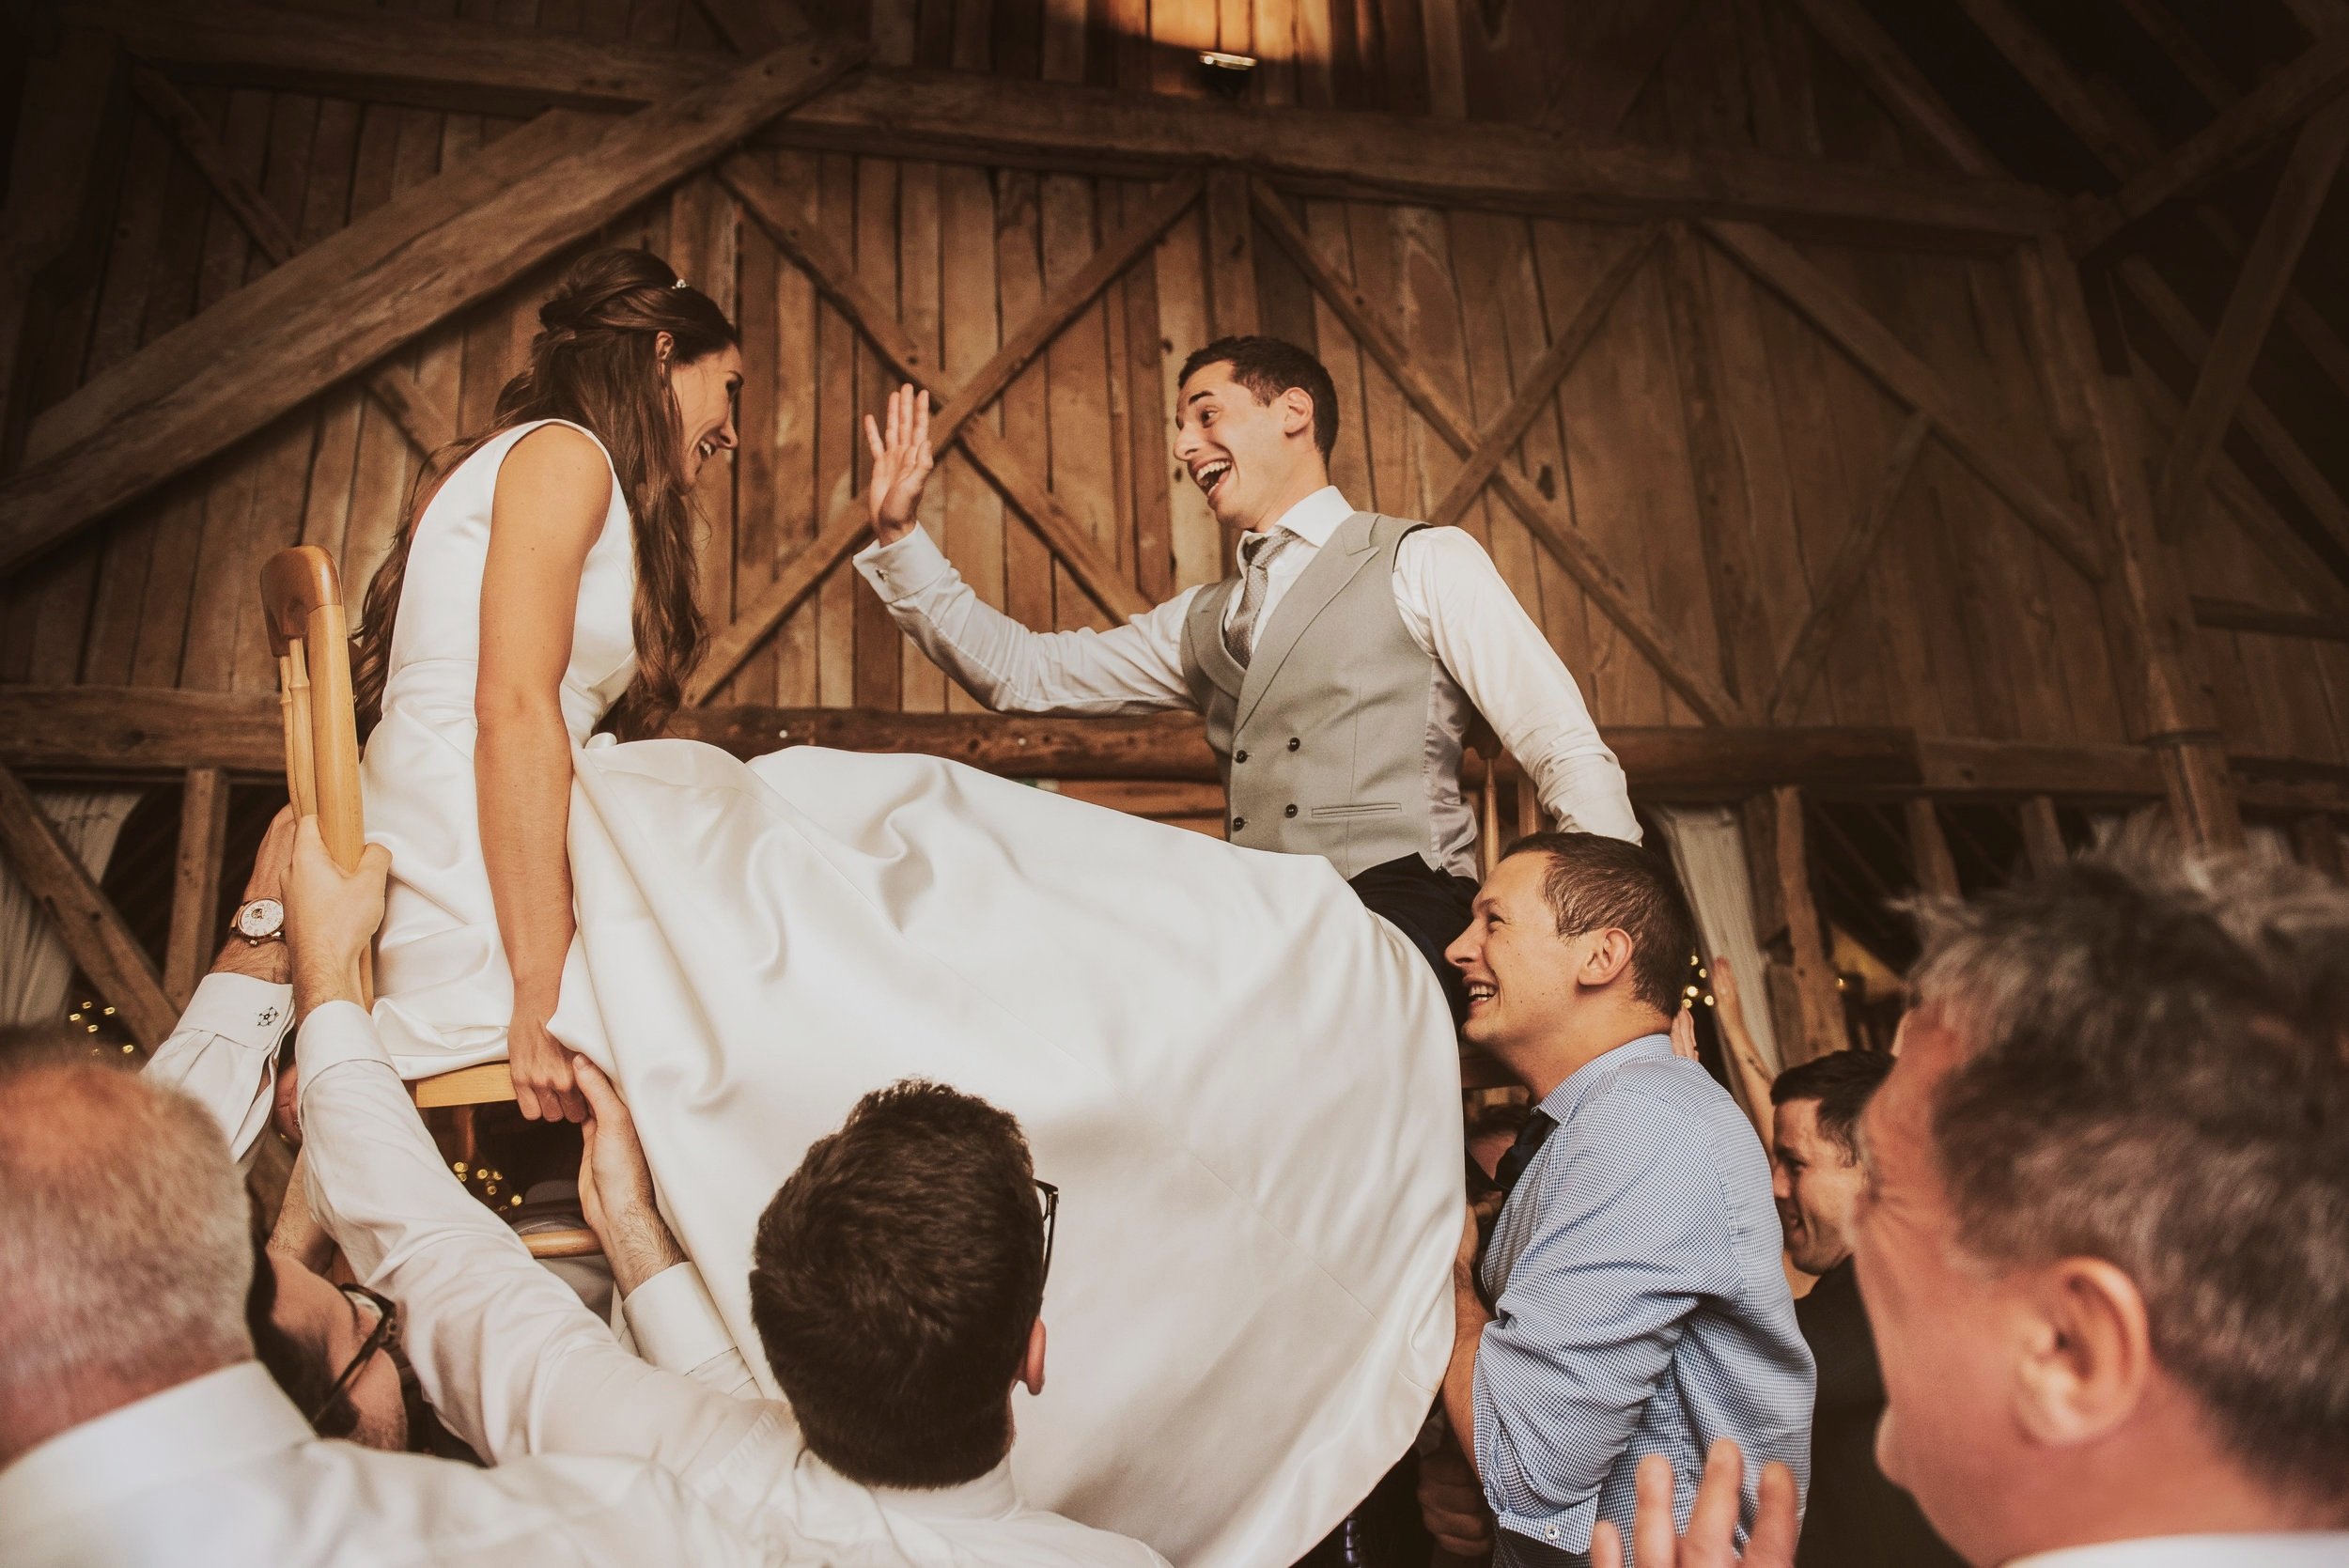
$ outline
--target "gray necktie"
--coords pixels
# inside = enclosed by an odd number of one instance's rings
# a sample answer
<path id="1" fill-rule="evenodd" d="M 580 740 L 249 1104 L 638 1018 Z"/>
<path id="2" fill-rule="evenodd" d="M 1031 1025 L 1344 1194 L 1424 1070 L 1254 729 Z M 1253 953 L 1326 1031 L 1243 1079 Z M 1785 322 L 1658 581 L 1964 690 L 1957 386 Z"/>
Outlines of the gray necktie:
<path id="1" fill-rule="evenodd" d="M 1242 543 L 1243 581 L 1238 609 L 1226 627 L 1224 636 L 1228 651 L 1238 664 L 1246 668 L 1252 656 L 1260 612 L 1268 591 L 1269 567 L 1274 560 L 1296 536 L 1283 528 L 1246 540 Z"/>

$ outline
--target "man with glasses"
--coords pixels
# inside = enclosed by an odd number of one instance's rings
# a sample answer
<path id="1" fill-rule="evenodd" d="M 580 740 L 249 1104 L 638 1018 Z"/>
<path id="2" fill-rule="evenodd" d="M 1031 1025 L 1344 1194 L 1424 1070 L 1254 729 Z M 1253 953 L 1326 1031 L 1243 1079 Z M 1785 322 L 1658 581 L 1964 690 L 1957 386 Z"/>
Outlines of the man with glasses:
<path id="1" fill-rule="evenodd" d="M 450 1429 L 492 1463 L 561 1453 L 625 1454 L 656 1461 L 780 1557 L 848 1564 L 1162 1564 L 1146 1545 L 1023 1505 L 1009 1473 L 1015 1389 L 1044 1389 L 1045 1334 L 1040 1313 L 1058 1192 L 1037 1181 L 1017 1120 L 972 1095 L 910 1079 L 864 1096 L 837 1131 L 817 1141 L 762 1215 L 750 1261 L 750 1310 L 779 1400 L 757 1397 L 749 1371 L 661 1215 L 626 1108 L 592 1064 L 580 1069 L 589 1109 L 581 1203 L 604 1247 L 644 1358 L 633 1355 L 456 1181 L 428 1138 L 356 994 L 356 964 L 381 914 L 386 856 L 371 846 L 357 874 L 340 873 L 305 820 L 297 842 L 287 906 L 298 1032 L 300 1105 L 312 1204 L 363 1281 L 398 1303 L 415 1372 Z"/>
<path id="2" fill-rule="evenodd" d="M 389 1420 L 398 1419 L 397 1379 L 382 1353 L 397 1326 L 372 1291 L 346 1293 L 283 1259 L 267 1265 L 265 1326 L 338 1315 L 350 1342 L 346 1360 L 319 1363 L 297 1334 L 278 1343 L 310 1389 L 298 1405 L 257 1358 L 247 1302 L 265 1288 L 255 1267 L 248 1201 L 217 1125 L 187 1095 L 95 1060 L 60 1056 L 0 1072 L 0 1560 L 15 1568 L 146 1564 L 349 1568 L 423 1562 L 489 1568 L 674 1562 L 725 1566 L 769 1560 L 730 1524 L 642 1460 L 578 1455 L 527 1461 L 493 1469 L 320 1438 L 312 1423 L 354 1400 L 376 1406 L 389 1379 Z M 317 1297 L 295 1309 L 273 1297 L 296 1291 Z"/>

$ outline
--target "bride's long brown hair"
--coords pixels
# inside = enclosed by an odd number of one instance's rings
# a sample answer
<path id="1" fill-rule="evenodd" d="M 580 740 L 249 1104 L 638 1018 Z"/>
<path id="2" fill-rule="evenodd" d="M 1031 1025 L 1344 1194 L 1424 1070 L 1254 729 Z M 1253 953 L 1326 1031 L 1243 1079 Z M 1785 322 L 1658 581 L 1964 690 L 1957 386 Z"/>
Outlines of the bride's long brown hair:
<path id="1" fill-rule="evenodd" d="M 737 328 L 706 294 L 681 283 L 668 264 L 642 250 L 604 249 L 581 257 L 538 312 L 541 330 L 531 342 L 528 366 L 502 388 L 490 428 L 454 442 L 430 455 L 415 478 L 390 553 L 371 582 L 353 640 L 352 680 L 360 730 L 365 736 L 380 718 L 396 620 L 415 524 L 443 478 L 485 442 L 518 424 L 547 418 L 568 419 L 596 434 L 608 452 L 631 514 L 636 580 L 631 621 L 639 665 L 630 684 L 602 723 L 625 739 L 655 734 L 680 704 L 683 682 L 701 655 L 707 629 L 696 603 L 692 533 L 698 521 L 686 498 L 682 417 L 668 381 L 669 366 L 692 363 L 740 341 Z M 666 332 L 675 342 L 667 366 L 656 354 L 657 334 Z"/>

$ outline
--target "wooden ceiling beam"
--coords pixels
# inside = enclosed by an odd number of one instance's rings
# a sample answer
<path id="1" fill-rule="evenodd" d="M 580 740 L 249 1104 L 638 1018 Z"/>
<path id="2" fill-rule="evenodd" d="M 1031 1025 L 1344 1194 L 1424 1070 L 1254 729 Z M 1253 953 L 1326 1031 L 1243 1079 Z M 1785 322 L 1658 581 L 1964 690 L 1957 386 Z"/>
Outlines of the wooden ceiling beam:
<path id="1" fill-rule="evenodd" d="M 796 109 L 764 134 L 768 139 L 814 149 L 1021 164 L 1146 178 L 1172 167 L 1221 162 L 1328 194 L 1583 216 L 1736 214 L 1939 244 L 1994 245 L 2036 233 L 2060 221 L 2060 206 L 2046 193 L 2008 179 L 1952 179 L 1734 149 L 1646 147 L 1535 129 L 1377 114 L 1191 101 L 958 71 L 869 70 Z M 492 25 L 356 11 L 293 11 L 233 4 L 206 5 L 198 14 L 154 0 L 73 0 L 70 15 L 118 32 L 135 54 L 215 81 L 513 115 L 552 105 L 613 110 L 667 98 L 732 59 L 713 52 L 608 46 Z"/>
<path id="2" fill-rule="evenodd" d="M 2117 171 L 2133 170 L 2120 193 L 2089 208 L 2071 226 L 2075 254 L 2088 254 L 2110 241 L 2116 234 L 2251 154 L 2349 92 L 2349 32 L 2317 43 L 2183 144 L 2147 163 L 2130 156 L 2108 163 Z M 1997 0 L 1964 0 L 1970 6 Z"/>
<path id="3" fill-rule="evenodd" d="M 128 391 L 122 414 L 29 463 L 0 487 L 0 572 L 13 567 L 386 355 L 457 310 L 486 297 L 642 199 L 707 163 L 794 103 L 820 90 L 863 59 L 862 47 L 820 43 L 784 49 L 610 125 L 599 135 L 572 138 L 521 179 L 493 185 L 484 200 L 405 232 L 371 266 L 346 272 L 338 258 L 354 247 L 322 243 L 269 274 L 256 288 L 277 279 L 284 304 L 174 377 L 162 374 L 170 339 L 221 337 L 212 311 L 124 362 L 110 382 Z M 413 191 L 334 238 L 399 227 L 399 215 L 414 216 Z"/>
<path id="4" fill-rule="evenodd" d="M 265 194 L 236 169 L 212 128 L 169 80 L 148 66 L 135 64 L 131 74 L 134 92 L 195 165 L 272 266 L 287 263 L 299 248 L 294 231 Z M 406 367 L 385 364 L 366 372 L 363 383 L 418 453 L 427 455 L 456 436 L 456 411 Z"/>
<path id="5" fill-rule="evenodd" d="M 1852 65 L 1887 106 L 1965 174 L 1993 178 L 2003 172 L 1969 127 L 1948 104 L 1906 53 L 1858 0 L 1791 0 L 1827 43 Z"/>
<path id="6" fill-rule="evenodd" d="M 2196 622 L 2202 627 L 2291 638 L 2349 644 L 2349 617 L 2281 610 L 2224 598 L 2196 597 L 2191 600 Z"/>
<path id="7" fill-rule="evenodd" d="M 2303 126 L 2200 369 L 2183 417 L 2175 430 L 2155 499 L 2156 520 L 2165 537 L 2176 537 L 2182 509 L 2197 503 L 2221 442 L 2234 419 L 2259 355 L 2349 143 L 2349 100 L 2318 113 Z"/>

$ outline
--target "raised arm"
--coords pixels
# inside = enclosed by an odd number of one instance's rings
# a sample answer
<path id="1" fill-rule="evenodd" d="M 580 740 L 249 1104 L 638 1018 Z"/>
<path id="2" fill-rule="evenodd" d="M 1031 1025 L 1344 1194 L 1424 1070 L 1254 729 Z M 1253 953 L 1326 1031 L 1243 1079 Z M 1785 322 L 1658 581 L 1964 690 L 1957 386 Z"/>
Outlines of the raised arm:
<path id="1" fill-rule="evenodd" d="M 492 1463 L 532 1453 L 600 1453 L 652 1459 L 700 1492 L 717 1486 L 755 1498 L 772 1477 L 746 1475 L 737 1452 L 768 1417 L 765 1405 L 736 1400 L 630 1356 L 567 1286 L 531 1260 L 522 1240 L 461 1188 L 431 1141 L 348 981 L 352 961 L 380 921 L 386 854 L 371 845 L 358 873 L 344 877 L 306 821 L 298 844 L 288 908 L 297 1006 L 303 1017 L 297 1047 L 310 1200 L 359 1277 L 400 1304 L 408 1352 L 430 1401 L 455 1432 Z"/>
<path id="2" fill-rule="evenodd" d="M 1474 537 L 1459 528 L 1427 528 L 1407 536 L 1396 555 L 1397 599 L 1408 622 L 1423 620 L 1425 641 L 1534 783 L 1545 808 L 1565 827 L 1638 843 L 1641 838 L 1619 762 L 1598 733 L 1578 684 Z"/>
<path id="3" fill-rule="evenodd" d="M 608 462 L 592 438 L 560 424 L 544 426 L 513 444 L 498 474 L 482 592 L 474 765 L 480 839 L 514 990 L 508 1052 L 518 1104 L 525 1118 L 583 1120 L 586 1107 L 573 1081 L 569 1054 L 548 1032 L 574 926 L 567 834 L 572 764 L 559 691 L 570 656 L 581 576 L 606 518 L 614 484 Z"/>
<path id="4" fill-rule="evenodd" d="M 1191 707 L 1181 664 L 1182 626 L 1193 589 L 1111 630 L 1033 631 L 982 601 L 916 523 L 915 513 L 931 468 L 927 395 L 905 386 L 891 396 L 885 427 L 867 415 L 866 433 L 875 466 L 867 505 L 877 542 L 855 555 L 856 567 L 879 595 L 895 621 L 926 655 L 980 702 L 995 711 L 1098 716 Z"/>

